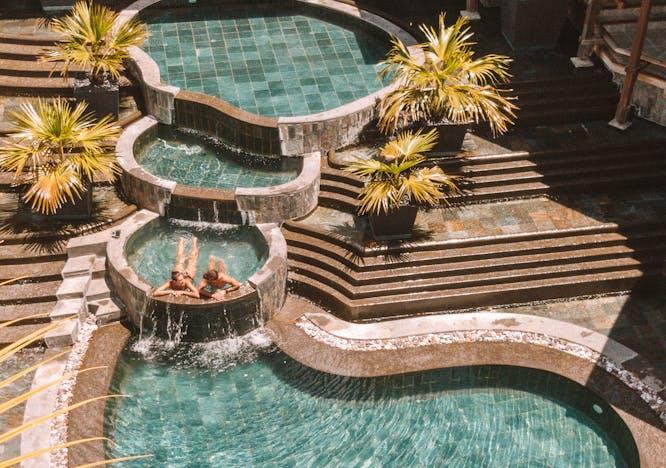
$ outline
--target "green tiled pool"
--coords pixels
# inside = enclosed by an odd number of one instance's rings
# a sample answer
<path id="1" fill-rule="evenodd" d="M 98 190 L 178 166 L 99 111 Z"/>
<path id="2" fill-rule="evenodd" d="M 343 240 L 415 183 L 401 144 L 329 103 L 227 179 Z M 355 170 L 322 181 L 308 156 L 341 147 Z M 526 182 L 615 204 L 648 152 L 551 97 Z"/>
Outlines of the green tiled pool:
<path id="1" fill-rule="evenodd" d="M 109 455 L 153 454 L 152 460 L 134 462 L 131 466 L 192 467 L 278 466 L 411 467 L 613 467 L 636 466 L 635 448 L 626 427 L 608 405 L 581 386 L 553 374 L 520 368 L 495 366 L 457 368 L 384 378 L 348 378 L 321 373 L 302 366 L 277 350 L 256 350 L 240 339 L 201 345 L 191 349 L 179 348 L 147 357 L 127 348 L 117 367 L 112 391 L 131 396 L 110 401 L 106 417 L 107 435 L 117 442 L 108 448 Z"/>
<path id="2" fill-rule="evenodd" d="M 211 255 L 224 261 L 229 273 L 240 282 L 244 282 L 264 264 L 268 256 L 268 250 L 265 240 L 255 226 L 215 227 L 205 223 L 183 222 L 175 220 L 167 221 L 163 218 L 159 218 L 135 233 L 128 241 L 125 249 L 129 265 L 141 278 L 152 286 L 158 287 L 168 279 L 176 258 L 176 250 L 180 238 L 186 238 L 186 256 L 189 252 L 192 236 L 198 236 L 200 251 L 197 264 L 197 271 L 194 279 L 197 284 L 206 268 Z"/>
<path id="3" fill-rule="evenodd" d="M 389 49 L 388 37 L 340 14 L 324 13 L 319 9 L 305 5 L 264 8 L 257 6 L 231 8 L 199 6 L 186 8 L 150 10 L 142 14 L 148 25 L 150 36 L 143 47 L 158 65 L 164 82 L 184 89 L 213 95 L 247 111 L 264 116 L 291 116 L 312 114 L 331 109 L 365 96 L 380 89 L 382 84 L 377 77 L 378 65 Z"/>
<path id="4" fill-rule="evenodd" d="M 239 187 L 266 187 L 280 185 L 296 178 L 302 166 L 302 160 L 298 158 L 285 158 L 254 155 L 243 153 L 228 147 L 213 139 L 197 133 L 161 126 L 157 138 L 141 148 L 135 156 L 138 163 L 151 174 L 189 186 L 230 190 Z"/>

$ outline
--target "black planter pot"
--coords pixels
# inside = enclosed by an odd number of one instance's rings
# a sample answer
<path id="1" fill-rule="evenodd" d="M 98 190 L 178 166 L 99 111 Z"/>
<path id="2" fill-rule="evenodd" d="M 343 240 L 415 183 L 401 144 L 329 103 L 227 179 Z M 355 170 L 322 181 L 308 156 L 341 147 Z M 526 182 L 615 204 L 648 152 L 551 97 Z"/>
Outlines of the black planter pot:
<path id="1" fill-rule="evenodd" d="M 117 120 L 119 112 L 119 87 L 117 84 L 107 83 L 101 85 L 93 84 L 88 79 L 76 81 L 74 87 L 74 97 L 79 101 L 85 101 L 88 105 L 88 111 L 93 112 L 98 120 L 108 115 L 112 116 L 113 120 Z"/>
<path id="2" fill-rule="evenodd" d="M 397 209 L 392 209 L 389 213 L 375 214 L 369 215 L 369 221 L 373 238 L 377 240 L 398 240 L 411 238 L 413 229 L 418 211 L 418 206 L 405 205 Z"/>
<path id="3" fill-rule="evenodd" d="M 83 220 L 88 219 L 92 216 L 93 202 L 93 185 L 91 181 L 85 181 L 83 185 L 85 191 L 81 194 L 81 198 L 74 201 L 66 201 L 60 209 L 55 213 L 51 215 L 46 215 L 32 210 L 30 204 L 24 202 L 21 196 L 20 201 L 21 205 L 34 216 L 66 221 L 71 220 Z"/>
<path id="4" fill-rule="evenodd" d="M 470 123 L 460 124 L 456 124 L 447 122 L 443 122 L 438 124 L 431 124 L 429 123 L 424 125 L 424 132 L 428 132 L 436 128 L 438 135 L 438 141 L 436 147 L 431 151 L 440 153 L 443 152 L 457 152 L 461 150 L 464 139 Z"/>
<path id="5" fill-rule="evenodd" d="M 514 50 L 547 49 L 553 49 L 557 43 L 567 16 L 568 0 L 502 0 L 501 7 L 501 27 L 502 33 L 509 44 Z"/>

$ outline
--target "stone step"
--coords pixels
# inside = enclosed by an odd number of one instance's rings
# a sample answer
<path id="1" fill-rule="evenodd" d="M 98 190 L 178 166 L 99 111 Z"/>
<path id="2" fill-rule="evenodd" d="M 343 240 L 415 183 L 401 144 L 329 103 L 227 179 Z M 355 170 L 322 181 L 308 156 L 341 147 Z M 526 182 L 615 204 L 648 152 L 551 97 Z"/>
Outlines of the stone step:
<path id="1" fill-rule="evenodd" d="M 61 72 L 65 70 L 65 66 L 63 62 L 44 62 L 25 60 L 0 59 L 0 75 L 30 77 L 55 77 L 60 78 Z M 72 65 L 69 68 L 68 73 L 71 77 L 77 74 L 82 74 L 85 70 L 78 66 Z"/>
<path id="2" fill-rule="evenodd" d="M 61 282 L 59 281 L 49 281 L 33 284 L 14 283 L 9 285 L 0 286 L 0 306 L 15 304 L 25 304 L 32 303 L 51 302 L 57 300 L 56 294 Z"/>
<path id="3" fill-rule="evenodd" d="M 630 174 L 640 175 L 646 173 L 652 175 L 659 173 L 666 176 L 666 158 L 661 157 L 653 160 L 626 160 L 618 163 L 598 165 L 597 167 L 582 165 L 569 165 L 552 168 L 540 166 L 533 168 L 524 168 L 520 171 L 487 175 L 478 175 L 474 172 L 469 172 L 466 181 L 468 185 L 474 188 L 496 186 L 507 184 L 535 181 L 550 181 L 563 178 L 575 185 L 576 179 L 584 179 L 589 176 L 592 180 L 601 177 L 616 177 L 623 178 Z"/>
<path id="4" fill-rule="evenodd" d="M 74 79 L 70 77 L 66 78 L 62 78 L 58 76 L 50 77 L 27 77 L 9 76 L 0 74 L 0 94 L 16 96 L 26 95 L 24 96 L 46 95 L 73 96 Z"/>
<path id="5" fill-rule="evenodd" d="M 35 263 L 15 264 L 4 265 L 0 264 L 0 283 L 18 277 L 28 277 L 20 281 L 24 283 L 33 283 L 47 281 L 55 281 L 61 279 L 61 272 L 65 264 L 63 260 L 56 260 L 52 261 L 40 262 Z"/>
<path id="6" fill-rule="evenodd" d="M 606 176 L 600 176 L 578 179 L 566 178 L 562 180 L 550 180 L 546 183 L 541 181 L 496 185 L 485 187 L 475 187 L 465 192 L 463 200 L 485 200 L 535 196 L 566 191 L 579 191 L 583 192 L 608 188 L 613 190 L 637 187 L 645 184 L 662 183 L 666 177 L 666 170 L 660 170 L 653 172 L 638 170 L 621 174 Z M 454 198 L 449 200 L 455 202 Z"/>
<path id="7" fill-rule="evenodd" d="M 467 273 L 459 272 L 454 268 L 447 271 L 445 276 L 427 277 L 422 278 L 414 274 L 410 280 L 394 282 L 387 277 L 384 282 L 355 286 L 349 283 L 340 276 L 318 267 L 293 260 L 289 262 L 290 269 L 297 273 L 330 285 L 350 299 L 360 299 L 381 297 L 386 299 L 406 294 L 468 288 L 487 285 L 539 280 L 551 278 L 621 271 L 631 269 L 641 269 L 651 265 L 658 269 L 663 268 L 663 260 L 650 258 L 643 260 L 629 257 L 621 257 L 604 260 L 593 260 L 583 259 L 579 262 L 569 263 L 553 262 L 549 265 L 524 268 L 515 268 L 512 264 L 506 265 L 506 269 L 486 272 Z"/>
<path id="8" fill-rule="evenodd" d="M 461 289 L 446 289 L 352 301 L 330 286 L 306 276 L 293 272 L 289 273 L 290 284 L 294 292 L 329 307 L 337 314 L 348 320 L 362 320 L 392 317 L 417 313 L 439 312 L 528 302 L 571 297 L 579 295 L 598 294 L 629 290 L 644 286 L 649 287 L 654 280 L 660 277 L 660 271 L 642 268 L 598 273 L 584 274 L 527 281 L 478 286 Z"/>
<path id="9" fill-rule="evenodd" d="M 554 85 L 542 85 L 542 86 L 520 89 L 514 89 L 507 94 L 519 97 L 519 106 L 521 101 L 528 101 L 545 97 L 560 96 L 564 95 L 569 96 L 575 96 L 603 94 L 610 92 L 618 93 L 617 87 L 611 80 L 610 75 L 603 77 L 608 81 L 600 81 L 596 76 L 589 80 L 583 80 L 581 81 L 574 79 Z"/>
<path id="10" fill-rule="evenodd" d="M 523 111 L 518 115 L 516 125 L 521 127 L 551 124 L 556 124 L 597 120 L 610 120 L 613 116 L 616 109 L 616 103 L 605 103 L 581 108 L 571 108 L 568 106 L 560 106 L 556 109 L 547 109 Z"/>
<path id="11" fill-rule="evenodd" d="M 557 113 L 563 109 L 565 109 L 571 112 L 577 111 L 582 112 L 598 106 L 617 106 L 618 94 L 617 90 L 609 90 L 603 93 L 596 93 L 587 95 L 575 96 L 566 95 L 564 96 L 548 96 L 522 100 L 518 100 L 517 104 L 520 109 L 516 112 L 519 120 L 523 114 L 535 113 L 540 111 Z M 589 119 L 577 119 L 572 121 L 588 120 Z"/>
<path id="12" fill-rule="evenodd" d="M 334 193 L 343 195 L 347 197 L 356 198 L 363 187 L 358 187 L 345 182 L 331 181 L 332 180 L 321 179 L 320 184 L 320 191 L 323 192 Z"/>
<path id="13" fill-rule="evenodd" d="M 121 306 L 114 299 L 110 297 L 106 299 L 101 299 L 89 304 L 89 311 L 96 316 L 96 321 L 99 326 L 110 322 L 119 320 L 124 316 L 124 312 Z"/>
<path id="14" fill-rule="evenodd" d="M 47 302 L 43 302 L 23 304 L 18 304 L 4 305 L 0 307 L 0 322 L 4 322 L 36 315 L 45 314 L 44 318 L 35 319 L 20 323 L 35 323 L 50 322 L 48 315 L 55 306 L 57 302 L 53 301 L 49 301 Z"/>
<path id="15" fill-rule="evenodd" d="M 87 288 L 85 294 L 86 299 L 91 302 L 106 299 L 110 299 L 111 295 L 110 289 L 107 284 L 106 280 L 103 276 L 101 277 L 93 278 L 89 283 Z"/>
<path id="16" fill-rule="evenodd" d="M 359 201 L 355 198 L 340 194 L 333 193 L 327 192 L 320 192 L 318 202 L 320 206 L 326 207 L 339 208 L 349 212 L 355 212 L 359 205 Z"/>
<path id="17" fill-rule="evenodd" d="M 3 245 L 0 249 L 0 265 L 21 265 L 27 263 L 31 263 L 57 261 L 66 261 L 67 257 L 64 246 L 60 244 L 52 245 L 46 244 L 47 245 L 31 244 L 15 244 Z"/>
<path id="18" fill-rule="evenodd" d="M 478 254 L 468 261 L 463 257 L 454 257 L 455 253 L 449 251 L 450 258 L 437 252 L 428 252 L 433 255 L 410 255 L 398 264 L 385 259 L 383 263 L 374 263 L 375 268 L 370 270 L 364 266 L 353 268 L 338 256 L 321 252 L 317 253 L 310 249 L 297 247 L 289 243 L 288 255 L 290 264 L 294 261 L 300 265 L 311 265 L 335 274 L 352 286 L 360 286 L 380 283 L 384 284 L 428 278 L 443 277 L 450 275 L 498 272 L 504 269 L 533 268 L 538 266 L 576 263 L 580 261 L 607 260 L 626 258 L 643 259 L 658 258 L 666 255 L 666 235 L 659 237 L 647 237 L 641 245 L 633 239 L 630 246 L 622 244 L 612 245 L 602 242 L 591 244 L 562 244 L 555 246 L 544 243 L 544 249 L 534 246 L 525 253 L 510 251 L 495 256 L 487 250 L 484 256 Z"/>
<path id="19" fill-rule="evenodd" d="M 14 34 L 0 33 L 0 43 L 21 45 L 46 46 L 53 46 L 53 43 L 61 39 L 61 35 L 53 32 L 39 31 L 39 34 Z"/>
<path id="20" fill-rule="evenodd" d="M 15 44 L 4 42 L 0 42 L 0 59 L 20 60 L 33 61 L 37 61 L 46 51 L 53 50 L 54 46 L 48 46 L 40 44 Z"/>
<path id="21" fill-rule="evenodd" d="M 26 325 L 22 325 L 0 328 L 0 347 L 5 347 L 45 327 L 45 324 L 28 324 Z M 42 346 L 45 342 L 43 338 L 32 343 L 30 347 Z"/>

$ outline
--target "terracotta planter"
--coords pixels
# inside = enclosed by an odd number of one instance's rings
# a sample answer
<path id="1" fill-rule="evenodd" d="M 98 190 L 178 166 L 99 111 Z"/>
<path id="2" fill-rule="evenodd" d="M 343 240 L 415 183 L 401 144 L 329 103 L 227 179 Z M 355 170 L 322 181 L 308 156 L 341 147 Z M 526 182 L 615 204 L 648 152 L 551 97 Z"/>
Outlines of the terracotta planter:
<path id="1" fill-rule="evenodd" d="M 514 50 L 545 49 L 553 49 L 557 43 L 566 19 L 568 4 L 567 0 L 502 0 L 501 7 L 501 27 L 502 33 L 509 44 Z"/>
<path id="2" fill-rule="evenodd" d="M 74 88 L 74 97 L 79 101 L 83 101 L 87 103 L 89 112 L 93 112 L 98 120 L 108 115 L 112 116 L 114 121 L 118 119 L 119 109 L 119 86 L 115 84 L 96 85 L 87 80 L 76 80 Z"/>
<path id="3" fill-rule="evenodd" d="M 456 152 L 461 150 L 465 135 L 470 124 L 471 123 L 459 124 L 445 122 L 437 124 L 425 124 L 423 127 L 424 133 L 436 128 L 438 135 L 438 141 L 433 151 L 438 153 L 445 152 Z"/>
<path id="4" fill-rule="evenodd" d="M 405 205 L 397 209 L 393 209 L 389 213 L 375 214 L 369 215 L 369 221 L 373 238 L 377 240 L 398 240 L 411 238 L 413 229 L 418 211 L 418 206 Z"/>

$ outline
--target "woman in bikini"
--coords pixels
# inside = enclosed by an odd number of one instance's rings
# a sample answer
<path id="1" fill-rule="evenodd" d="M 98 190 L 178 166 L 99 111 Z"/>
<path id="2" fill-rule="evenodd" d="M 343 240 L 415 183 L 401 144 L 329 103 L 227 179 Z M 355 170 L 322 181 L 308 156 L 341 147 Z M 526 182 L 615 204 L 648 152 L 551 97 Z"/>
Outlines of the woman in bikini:
<path id="1" fill-rule="evenodd" d="M 216 270 L 215 259 L 212 255 L 209 258 L 209 262 L 207 270 L 203 275 L 202 279 L 198 286 L 198 292 L 200 296 L 218 300 L 222 300 L 227 293 L 239 289 L 241 285 L 236 279 L 228 275 L 226 267 L 222 259 L 218 259 Z"/>
<path id="2" fill-rule="evenodd" d="M 153 292 L 153 297 L 157 297 L 169 295 L 180 296 L 186 296 L 196 298 L 200 297 L 199 292 L 192 282 L 196 273 L 196 266 L 199 254 L 198 243 L 198 239 L 193 236 L 190 252 L 187 258 L 187 263 L 185 263 L 185 239 L 181 237 L 178 245 L 175 264 L 171 274 L 171 279 L 163 284 Z"/>

